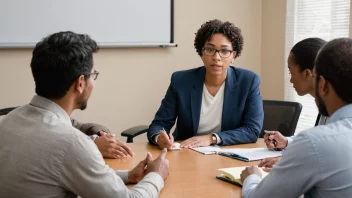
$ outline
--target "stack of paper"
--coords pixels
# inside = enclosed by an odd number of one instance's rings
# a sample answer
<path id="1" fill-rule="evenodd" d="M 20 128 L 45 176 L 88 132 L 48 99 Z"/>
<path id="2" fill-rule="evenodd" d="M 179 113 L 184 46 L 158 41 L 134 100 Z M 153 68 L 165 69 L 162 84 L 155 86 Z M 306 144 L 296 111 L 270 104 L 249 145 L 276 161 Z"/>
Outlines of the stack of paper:
<path id="1" fill-rule="evenodd" d="M 218 152 L 221 152 L 235 154 L 241 157 L 246 158 L 249 160 L 247 161 L 252 161 L 259 160 L 271 157 L 278 157 L 282 155 L 282 151 L 272 151 L 266 148 L 251 148 L 247 149 L 220 149 L 222 150 Z"/>
<path id="2" fill-rule="evenodd" d="M 220 154 L 224 156 L 230 157 L 234 159 L 237 159 L 245 161 L 252 161 L 259 160 L 271 157 L 278 157 L 282 155 L 282 151 L 272 151 L 266 148 L 249 148 L 243 149 L 245 148 L 227 149 L 221 149 L 220 147 L 214 146 L 208 146 L 204 147 L 200 147 L 194 148 L 191 149 L 206 155 L 209 154 Z"/>
<path id="3" fill-rule="evenodd" d="M 206 155 L 209 154 L 216 154 L 221 151 L 221 148 L 216 146 L 205 146 L 207 147 L 203 147 L 191 148 L 191 149 Z"/>

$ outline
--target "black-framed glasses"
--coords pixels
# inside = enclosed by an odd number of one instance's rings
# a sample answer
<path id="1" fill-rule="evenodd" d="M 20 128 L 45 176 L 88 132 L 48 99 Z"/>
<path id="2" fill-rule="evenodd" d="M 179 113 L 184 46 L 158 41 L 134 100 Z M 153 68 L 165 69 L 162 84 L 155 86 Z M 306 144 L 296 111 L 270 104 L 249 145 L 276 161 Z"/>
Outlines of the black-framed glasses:
<path id="1" fill-rule="evenodd" d="M 224 49 L 218 50 L 212 47 L 205 47 L 201 50 L 203 50 L 204 55 L 209 56 L 214 56 L 216 52 L 217 53 L 218 53 L 220 57 L 225 58 L 226 58 L 230 57 L 233 51 L 233 50 Z"/>
<path id="2" fill-rule="evenodd" d="M 95 81 L 98 77 L 99 73 L 98 71 L 97 71 L 92 72 L 94 73 L 90 73 L 90 74 Z"/>

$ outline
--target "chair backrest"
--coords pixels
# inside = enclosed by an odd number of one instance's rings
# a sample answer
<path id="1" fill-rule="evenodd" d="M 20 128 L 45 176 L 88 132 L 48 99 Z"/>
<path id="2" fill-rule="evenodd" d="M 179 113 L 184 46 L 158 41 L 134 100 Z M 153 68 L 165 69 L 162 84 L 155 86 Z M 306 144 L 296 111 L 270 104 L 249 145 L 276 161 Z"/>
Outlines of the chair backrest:
<path id="1" fill-rule="evenodd" d="M 328 120 L 329 122 L 329 117 L 323 116 L 323 115 L 319 113 L 317 117 L 317 119 L 315 125 L 316 126 L 320 125 L 324 125 L 327 124 Z"/>
<path id="2" fill-rule="evenodd" d="M 294 133 L 301 113 L 302 107 L 301 103 L 295 102 L 282 101 L 268 100 L 263 100 L 264 118 L 263 128 L 260 137 L 264 137 L 264 130 L 274 131 L 278 131 L 285 136 L 292 136 Z"/>
<path id="3" fill-rule="evenodd" d="M 6 115 L 13 110 L 17 108 L 18 107 L 8 107 L 10 108 L 6 108 L 0 109 L 0 116 Z"/>

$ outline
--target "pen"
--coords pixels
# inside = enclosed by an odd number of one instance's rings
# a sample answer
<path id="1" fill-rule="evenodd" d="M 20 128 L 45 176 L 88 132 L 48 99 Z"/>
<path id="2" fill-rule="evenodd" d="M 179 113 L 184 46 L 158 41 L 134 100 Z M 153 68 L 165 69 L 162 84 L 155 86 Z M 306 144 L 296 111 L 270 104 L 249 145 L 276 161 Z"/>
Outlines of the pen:
<path id="1" fill-rule="evenodd" d="M 275 148 L 276 151 L 276 149 L 277 141 L 274 139 L 273 138 L 272 142 Z M 270 136 L 270 133 L 266 130 L 264 130 L 265 133 L 269 136 Z"/>
<path id="2" fill-rule="evenodd" d="M 248 162 L 250 160 L 247 158 L 234 153 L 226 152 L 218 152 L 219 155 L 221 155 L 235 159 L 236 159 Z"/>
<path id="3" fill-rule="evenodd" d="M 162 127 L 162 130 L 166 133 L 167 133 L 165 129 Z M 170 139 L 170 135 L 169 138 L 169 142 L 171 143 Z"/>
<path id="4" fill-rule="evenodd" d="M 240 155 L 231 153 L 232 157 L 238 159 L 245 161 L 249 161 L 249 159 L 245 157 L 241 156 Z"/>
<path id="5" fill-rule="evenodd" d="M 282 151 L 282 149 L 280 148 L 276 148 L 277 146 L 277 142 L 274 138 L 272 141 L 272 142 L 274 146 L 274 150 L 277 151 Z M 269 136 L 270 136 L 270 133 L 266 130 L 264 130 L 265 133 Z"/>

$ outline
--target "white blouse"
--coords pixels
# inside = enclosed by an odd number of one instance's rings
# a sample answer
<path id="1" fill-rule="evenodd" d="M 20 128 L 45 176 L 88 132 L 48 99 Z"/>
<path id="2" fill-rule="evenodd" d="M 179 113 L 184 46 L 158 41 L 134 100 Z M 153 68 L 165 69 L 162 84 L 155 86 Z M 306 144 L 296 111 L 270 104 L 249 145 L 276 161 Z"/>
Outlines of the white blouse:
<path id="1" fill-rule="evenodd" d="M 224 94 L 225 82 L 224 82 L 214 97 L 208 91 L 205 85 L 205 83 L 203 89 L 202 100 L 200 118 L 199 125 L 197 133 L 197 135 L 204 135 L 212 133 L 217 133 L 221 131 L 222 113 L 223 108 Z"/>

